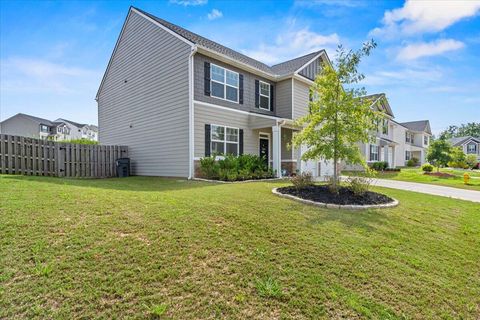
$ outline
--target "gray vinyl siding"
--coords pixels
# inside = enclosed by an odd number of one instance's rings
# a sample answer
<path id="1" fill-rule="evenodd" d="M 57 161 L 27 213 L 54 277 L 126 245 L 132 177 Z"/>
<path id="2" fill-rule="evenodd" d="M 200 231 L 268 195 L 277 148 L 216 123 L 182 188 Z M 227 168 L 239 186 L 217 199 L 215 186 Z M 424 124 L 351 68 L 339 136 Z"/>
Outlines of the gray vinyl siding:
<path id="1" fill-rule="evenodd" d="M 314 80 L 316 76 L 320 71 L 321 69 L 321 65 L 322 61 L 321 57 L 318 57 L 317 59 L 313 61 L 302 69 L 299 73 L 301 75 L 311 80 Z"/>
<path id="2" fill-rule="evenodd" d="M 191 49 L 189 45 L 136 13 L 131 12 L 98 96 L 99 141 L 103 144 L 128 146 L 132 167 L 132 173 L 136 175 L 167 176 L 187 177 L 189 170 L 189 87 L 188 60 Z"/>
<path id="3" fill-rule="evenodd" d="M 199 158 L 205 156 L 205 124 L 212 124 L 228 126 L 245 130 L 244 131 L 244 153 L 259 155 L 259 133 L 262 132 L 271 134 L 271 128 L 275 123 L 275 121 L 270 119 L 262 119 L 265 123 L 265 128 L 258 129 L 256 116 L 220 109 L 212 107 L 195 104 L 194 113 L 194 157 Z M 270 157 L 271 155 L 272 144 L 270 140 Z M 256 129 L 250 129 L 254 122 Z"/>
<path id="4" fill-rule="evenodd" d="M 287 79 L 277 83 L 276 88 L 275 94 L 276 98 L 276 112 L 277 116 L 284 118 L 291 119 L 292 117 L 292 79 Z"/>
<path id="5" fill-rule="evenodd" d="M 274 83 L 266 79 L 216 60 L 201 54 L 196 53 L 194 59 L 194 96 L 195 100 L 214 104 L 234 109 L 253 112 L 261 114 L 271 115 L 275 115 L 275 113 L 268 110 L 263 110 L 255 107 L 255 80 L 259 80 L 267 83 L 274 84 Z M 204 90 L 204 62 L 206 61 L 212 64 L 212 63 L 243 75 L 244 77 L 244 103 L 242 104 L 237 103 L 205 95 Z M 274 85 L 274 93 L 277 89 Z M 274 111 L 276 109 L 274 105 Z"/>
<path id="6" fill-rule="evenodd" d="M 309 86 L 301 81 L 294 79 L 294 104 L 293 109 L 294 115 L 293 119 L 297 119 L 307 114 L 308 113 L 309 95 Z"/>
<path id="7" fill-rule="evenodd" d="M 35 138 L 39 138 L 40 136 L 39 131 L 40 133 L 40 124 L 33 121 L 29 119 L 25 118 L 20 115 L 16 115 L 0 123 L 0 133 L 3 134 L 14 135 Z"/>

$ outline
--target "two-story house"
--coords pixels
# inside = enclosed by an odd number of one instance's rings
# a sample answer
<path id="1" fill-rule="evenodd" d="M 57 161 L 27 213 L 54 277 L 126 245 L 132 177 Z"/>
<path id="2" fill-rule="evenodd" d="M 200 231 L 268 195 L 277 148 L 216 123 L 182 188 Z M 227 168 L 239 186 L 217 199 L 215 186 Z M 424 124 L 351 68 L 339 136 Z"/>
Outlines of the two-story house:
<path id="1" fill-rule="evenodd" d="M 466 154 L 473 154 L 477 156 L 477 159 L 480 163 L 480 137 L 466 136 L 462 137 L 458 137 L 449 139 L 449 141 L 454 147 L 458 147 L 462 148 L 463 152 Z"/>
<path id="2" fill-rule="evenodd" d="M 331 168 L 328 163 L 306 162 L 299 161 L 302 150 L 289 149 L 293 133 L 300 128 L 294 127 L 294 120 L 308 113 L 309 89 L 323 62 L 330 63 L 325 51 L 319 51 L 275 65 L 270 66 L 136 8 L 131 7 L 116 44 L 97 94 L 100 142 L 104 144 L 121 144 L 129 147 L 133 173 L 138 175 L 194 177 L 198 168 L 199 158 L 216 153 L 230 153 L 236 155 L 246 153 L 264 156 L 278 175 L 299 170 L 312 170 L 316 175 L 327 173 Z"/>
<path id="3" fill-rule="evenodd" d="M 98 128 L 92 125 L 82 124 L 60 118 L 54 121 L 33 116 L 21 113 L 19 113 L 1 122 L 0 123 L 0 133 L 42 139 L 49 139 L 57 141 L 61 141 L 77 139 L 85 139 L 97 141 L 98 133 Z"/>
<path id="4" fill-rule="evenodd" d="M 406 166 L 407 161 L 413 158 L 419 159 L 419 164 L 425 163 L 426 152 L 432 135 L 429 122 L 428 120 L 408 122 L 400 123 L 394 120 L 394 114 L 385 93 L 380 93 L 371 95 L 364 97 L 372 102 L 372 107 L 384 113 L 384 119 L 379 123 L 378 130 L 375 134 L 375 141 L 364 144 L 360 144 L 360 149 L 366 160 L 370 164 L 375 162 L 382 161 L 387 162 L 389 167 L 393 168 Z M 346 165 L 345 168 L 351 170 L 362 168 L 359 166 L 352 166 Z"/>

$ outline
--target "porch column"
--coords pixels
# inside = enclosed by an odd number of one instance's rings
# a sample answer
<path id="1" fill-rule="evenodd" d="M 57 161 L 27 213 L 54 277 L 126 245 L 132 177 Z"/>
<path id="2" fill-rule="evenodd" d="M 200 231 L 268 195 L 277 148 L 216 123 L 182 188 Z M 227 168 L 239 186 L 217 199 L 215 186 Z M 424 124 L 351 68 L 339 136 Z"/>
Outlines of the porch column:
<path id="1" fill-rule="evenodd" d="M 276 175 L 277 177 L 281 177 L 281 131 L 280 127 L 277 125 L 272 127 L 272 152 L 273 166 L 273 170 L 276 171 Z"/>
<path id="2" fill-rule="evenodd" d="M 388 154 L 389 148 L 389 146 L 387 145 L 383 147 L 384 153 L 384 161 L 388 162 L 389 160 Z M 391 167 L 391 165 L 392 164 L 388 163 L 388 166 Z"/>

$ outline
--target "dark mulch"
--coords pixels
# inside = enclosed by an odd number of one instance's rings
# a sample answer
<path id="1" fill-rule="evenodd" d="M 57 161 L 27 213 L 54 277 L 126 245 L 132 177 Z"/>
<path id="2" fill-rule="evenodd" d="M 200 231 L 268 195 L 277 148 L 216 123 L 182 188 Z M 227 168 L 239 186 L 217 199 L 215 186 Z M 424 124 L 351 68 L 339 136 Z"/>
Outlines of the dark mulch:
<path id="1" fill-rule="evenodd" d="M 366 205 L 385 204 L 393 201 L 394 200 L 385 195 L 369 191 L 362 195 L 354 195 L 352 191 L 345 187 L 341 187 L 338 194 L 331 193 L 327 186 L 323 185 L 315 185 L 313 186 L 309 186 L 298 189 L 292 186 L 279 188 L 276 190 L 281 193 L 293 195 L 303 199 L 324 203 L 343 205 Z"/>
<path id="2" fill-rule="evenodd" d="M 423 174 L 431 176 L 443 177 L 447 178 L 456 177 L 455 175 L 447 173 L 439 172 L 426 172 Z"/>

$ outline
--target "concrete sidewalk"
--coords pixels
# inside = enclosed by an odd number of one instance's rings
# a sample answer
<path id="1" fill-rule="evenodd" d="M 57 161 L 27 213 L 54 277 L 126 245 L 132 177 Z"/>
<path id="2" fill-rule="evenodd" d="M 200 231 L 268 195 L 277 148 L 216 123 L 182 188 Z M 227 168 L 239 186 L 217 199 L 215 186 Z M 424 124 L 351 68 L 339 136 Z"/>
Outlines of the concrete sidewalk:
<path id="1" fill-rule="evenodd" d="M 373 183 L 374 186 L 378 186 L 409 191 L 441 196 L 464 200 L 480 203 L 480 191 L 469 190 L 435 185 L 401 181 L 396 180 L 376 179 Z"/>

